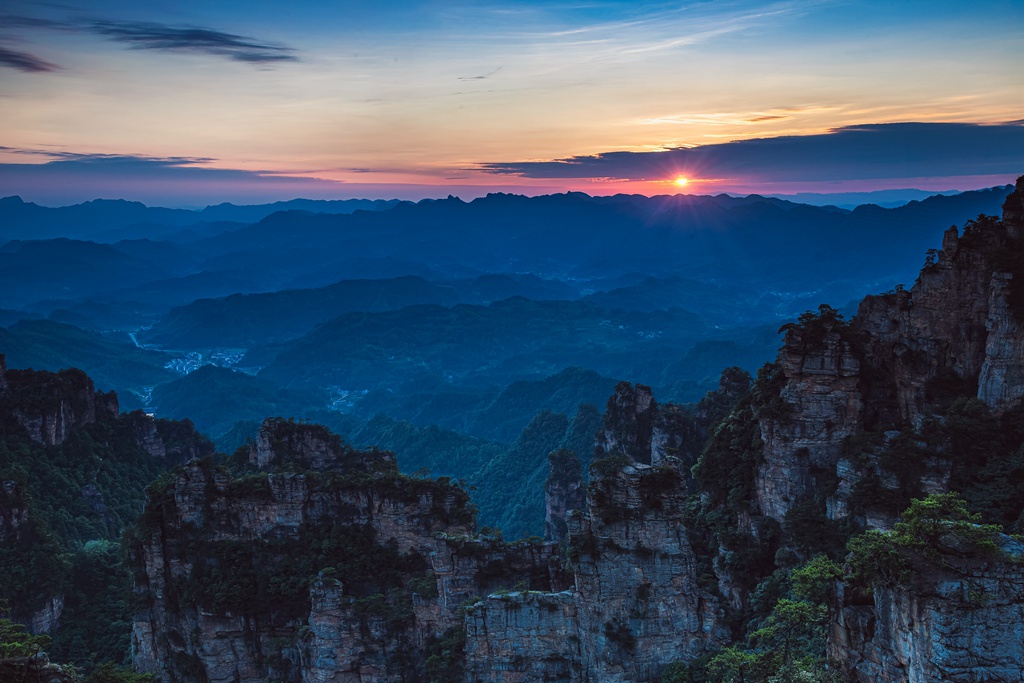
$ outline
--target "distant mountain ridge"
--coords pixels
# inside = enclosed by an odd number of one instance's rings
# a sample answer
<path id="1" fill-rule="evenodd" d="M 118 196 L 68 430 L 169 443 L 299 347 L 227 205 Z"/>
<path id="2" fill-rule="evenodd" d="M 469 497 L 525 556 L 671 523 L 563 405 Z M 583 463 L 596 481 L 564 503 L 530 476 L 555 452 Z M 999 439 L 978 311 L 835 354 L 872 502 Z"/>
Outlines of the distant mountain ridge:
<path id="1" fill-rule="evenodd" d="M 261 205 L 238 205 L 224 203 L 197 210 L 151 207 L 136 201 L 99 199 L 65 207 L 46 207 L 23 200 L 17 195 L 0 199 L 0 241 L 15 239 L 47 239 L 57 237 L 87 238 L 102 241 L 114 241 L 135 235 L 165 237 L 189 226 L 221 222 L 234 223 L 254 223 L 277 211 L 296 210 L 324 213 L 350 213 L 357 210 L 380 211 L 398 204 L 400 200 L 319 200 L 297 199 Z"/>

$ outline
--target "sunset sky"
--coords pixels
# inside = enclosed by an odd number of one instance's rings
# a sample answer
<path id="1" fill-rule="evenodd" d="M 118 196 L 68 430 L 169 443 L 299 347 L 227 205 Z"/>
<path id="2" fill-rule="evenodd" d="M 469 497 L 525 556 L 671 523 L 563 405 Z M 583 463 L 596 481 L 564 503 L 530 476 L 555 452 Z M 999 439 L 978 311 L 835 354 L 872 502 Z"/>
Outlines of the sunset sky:
<path id="1" fill-rule="evenodd" d="M 3 0 L 0 12 L 0 193 L 54 206 L 98 197 L 137 199 L 156 205 L 199 206 L 224 200 L 249 203 L 290 198 L 477 196 L 493 190 L 539 194 L 577 189 L 593 194 L 840 192 L 912 187 L 928 190 L 971 189 L 1011 182 L 1024 168 L 1024 2 L 794 0 L 777 2 L 666 2 L 497 0 L 478 2 L 271 2 L 263 0 L 31 2 Z"/>

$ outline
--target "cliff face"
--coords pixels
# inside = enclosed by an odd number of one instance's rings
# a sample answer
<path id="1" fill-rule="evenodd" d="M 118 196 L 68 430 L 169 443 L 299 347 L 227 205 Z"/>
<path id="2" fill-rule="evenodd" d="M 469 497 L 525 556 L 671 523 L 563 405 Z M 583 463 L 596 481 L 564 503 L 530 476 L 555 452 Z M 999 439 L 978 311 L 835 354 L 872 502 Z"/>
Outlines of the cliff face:
<path id="1" fill-rule="evenodd" d="M 212 444 L 198 436 L 190 423 L 156 421 L 140 412 L 119 416 L 116 394 L 97 392 L 91 380 L 79 370 L 65 370 L 57 373 L 7 368 L 0 354 L 0 547 L 0 571 L 6 578 L 0 585 L 0 600 L 7 602 L 11 618 L 23 623 L 31 633 L 55 633 L 64 615 L 64 590 L 70 580 L 68 558 L 90 540 L 114 540 L 142 508 L 145 487 L 167 463 L 168 456 L 182 450 L 212 453 Z"/>
<path id="2" fill-rule="evenodd" d="M 873 683 L 877 681 L 905 681 L 913 683 L 984 681 L 1024 681 L 1024 651 L 1021 647 L 1021 632 L 1024 621 L 1024 572 L 1019 561 L 1024 558 L 1024 546 L 1004 536 L 1002 544 L 1008 555 L 1002 558 L 966 557 L 947 547 L 939 562 L 929 562 L 919 555 L 912 564 L 913 580 L 903 585 L 876 584 L 868 601 L 841 586 L 836 614 L 831 624 L 829 646 L 831 656 L 854 683 Z"/>
<path id="3" fill-rule="evenodd" d="M 755 481 L 758 505 L 765 516 L 782 521 L 795 504 L 811 497 L 822 488 L 825 475 L 834 472 L 842 441 L 861 428 L 863 404 L 859 389 L 860 363 L 851 345 L 851 336 L 842 323 L 829 317 L 826 310 L 820 318 L 801 329 L 793 329 L 787 333 L 778 361 L 785 379 L 780 398 L 785 407 L 781 415 L 765 415 L 760 418 L 759 428 L 763 444 L 763 462 L 757 471 Z"/>
<path id="4" fill-rule="evenodd" d="M 578 554 L 574 567 L 581 650 L 593 681 L 632 681 L 657 680 L 668 661 L 689 661 L 725 643 L 729 639 L 717 601 L 697 586 L 696 555 L 691 547 L 683 524 L 686 474 L 677 461 L 654 466 L 633 463 L 598 476 L 589 491 L 587 511 L 570 527 L 569 542 Z"/>
<path id="5" fill-rule="evenodd" d="M 96 422 L 97 394 L 90 378 L 79 370 L 66 370 L 59 373 L 39 372 L 28 370 L 7 370 L 5 374 L 5 389 L 0 395 L 0 400 L 7 402 L 7 410 L 36 442 L 48 446 L 61 445 L 76 427 Z M 102 394 L 101 409 L 111 411 L 110 399 Z M 114 397 L 112 407 L 113 415 L 117 414 L 117 403 Z"/>
<path id="6" fill-rule="evenodd" d="M 466 610 L 466 680 L 493 683 L 514 683 L 530 681 L 657 681 L 668 663 L 692 660 L 726 643 L 729 636 L 716 600 L 697 586 L 696 558 L 682 522 L 685 491 L 677 462 L 653 467 L 636 462 L 594 473 L 585 507 L 569 516 L 567 543 L 572 561 L 572 589 L 559 592 L 520 591 L 491 595 Z"/>
<path id="7" fill-rule="evenodd" d="M 447 655 L 468 681 L 651 681 L 670 661 L 691 659 L 725 641 L 717 603 L 696 586 L 695 557 L 681 524 L 685 489 L 678 467 L 631 465 L 606 472 L 584 511 L 571 513 L 567 541 L 575 560 L 567 570 L 557 545 L 471 536 L 473 522 L 465 493 L 441 481 L 410 480 L 397 474 L 391 454 L 349 450 L 321 427 L 267 420 L 247 458 L 275 469 L 282 463 L 318 464 L 322 471 L 255 471 L 240 479 L 201 461 L 193 461 L 155 492 L 143 519 L 144 532 L 135 544 L 136 589 L 141 607 L 134 618 L 133 649 L 136 666 L 169 681 L 258 681 L 269 677 L 292 681 L 425 681 L 430 667 Z M 453 656 L 438 644 L 458 636 Z"/>
<path id="8" fill-rule="evenodd" d="M 581 462 L 574 452 L 564 449 L 559 449 L 549 454 L 549 465 L 550 473 L 545 484 L 545 528 L 544 541 L 560 543 L 565 539 L 567 531 L 567 517 L 571 511 L 582 509 L 584 504 L 584 493 Z"/>
<path id="9" fill-rule="evenodd" d="M 318 467 L 317 471 L 255 472 L 238 480 L 200 460 L 189 463 L 150 505 L 145 516 L 145 534 L 136 545 L 137 591 L 147 605 L 135 617 L 133 648 L 136 665 L 169 681 L 256 681 L 275 676 L 285 680 L 338 681 L 422 680 L 425 660 L 418 654 L 447 630 L 462 627 L 461 605 L 469 598 L 503 587 L 512 575 L 533 590 L 551 591 L 558 574 L 552 568 L 553 547 L 526 544 L 509 549 L 503 543 L 469 539 L 474 521 L 464 492 L 443 482 L 408 479 L 397 474 L 391 453 L 354 451 L 318 426 L 275 420 L 265 422 L 248 457 L 273 469 L 286 462 Z M 222 595 L 219 590 L 251 579 L 252 594 Z M 307 574 L 320 571 L 318 579 L 307 584 Z"/>
<path id="10" fill-rule="evenodd" d="M 786 337 L 778 361 L 785 380 L 779 393 L 780 410 L 758 417 L 764 453 L 756 477 L 757 512 L 781 522 L 794 507 L 828 491 L 827 516 L 836 521 L 855 513 L 868 526 L 888 526 L 893 517 L 876 509 L 850 510 L 850 496 L 865 478 L 878 479 L 881 487 L 896 491 L 900 485 L 893 474 L 878 466 L 878 453 L 857 440 L 867 434 L 888 442 L 899 434 L 914 435 L 930 418 L 943 415 L 952 395 L 974 395 L 997 412 L 1009 408 L 1024 395 L 1024 328 L 1013 277 L 1024 278 L 1024 244 L 1020 208 L 1024 178 L 1006 201 L 1003 221 L 982 217 L 967 224 L 961 236 L 955 227 L 945 233 L 941 250 L 933 250 L 913 288 L 865 298 L 849 325 L 824 306 L 819 315 L 802 316 L 800 323 L 784 326 Z M 912 487 L 926 493 L 944 490 L 949 481 L 950 463 L 939 458 L 930 460 Z"/>
<path id="11" fill-rule="evenodd" d="M 628 455 L 639 462 L 651 464 L 651 447 L 655 422 L 659 412 L 650 387 L 638 384 L 634 386 L 626 382 L 619 382 L 606 407 L 604 429 L 599 432 L 595 452 L 595 459 L 617 455 Z"/>

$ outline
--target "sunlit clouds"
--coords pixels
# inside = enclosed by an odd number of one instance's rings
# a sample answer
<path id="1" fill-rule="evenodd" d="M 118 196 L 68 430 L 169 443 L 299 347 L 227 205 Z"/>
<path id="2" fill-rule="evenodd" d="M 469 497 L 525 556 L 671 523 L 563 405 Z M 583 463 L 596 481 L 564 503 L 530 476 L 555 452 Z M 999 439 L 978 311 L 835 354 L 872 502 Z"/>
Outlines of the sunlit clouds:
<path id="1" fill-rule="evenodd" d="M 656 178 L 595 171 L 591 176 L 544 177 L 500 169 L 622 152 L 651 153 L 781 136 L 825 135 L 844 126 L 900 122 L 1003 123 L 1024 118 L 1020 110 L 1019 47 L 1024 41 L 1024 10 L 1015 2 L 837 2 L 821 0 L 766 2 L 622 2 L 554 3 L 524 0 L 463 3 L 396 2 L 392 3 L 246 2 L 143 4 L 109 0 L 71 6 L 11 0 L 0 23 L 0 94 L 4 109 L 0 145 L 23 152 L 0 154 L 6 164 L 47 164 L 55 159 L 44 152 L 154 158 L 203 158 L 202 167 L 284 178 L 299 192 L 304 177 L 312 190 L 346 196 L 373 191 L 443 196 L 452 188 L 475 191 L 703 192 L 726 186 L 696 178 L 729 179 L 728 186 L 760 191 L 768 182 L 800 183 L 792 172 L 723 175 L 712 168 L 659 168 Z M 5 173 L 0 194 L 22 193 L 15 173 Z M 966 167 L 957 177 L 999 176 L 1004 172 Z M 692 180 L 685 188 L 674 182 L 679 176 Z"/>

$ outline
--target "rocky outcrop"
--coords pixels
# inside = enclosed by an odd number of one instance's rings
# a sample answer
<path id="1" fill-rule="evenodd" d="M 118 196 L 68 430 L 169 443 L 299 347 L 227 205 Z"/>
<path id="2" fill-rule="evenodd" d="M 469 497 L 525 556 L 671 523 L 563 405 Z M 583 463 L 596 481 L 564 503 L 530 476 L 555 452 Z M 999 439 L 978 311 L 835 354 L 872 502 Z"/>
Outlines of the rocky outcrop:
<path id="1" fill-rule="evenodd" d="M 1020 211 L 1024 190 L 1024 178 L 1006 201 L 1003 220 L 985 217 L 967 223 L 961 236 L 955 227 L 945 231 L 941 250 L 933 250 L 914 287 L 865 298 L 849 325 L 827 306 L 784 328 L 787 334 L 777 362 L 784 379 L 773 409 L 759 411 L 759 427 L 763 448 L 755 486 L 759 513 L 783 523 L 793 507 L 825 496 L 827 517 L 836 521 L 853 514 L 848 503 L 859 483 L 870 477 L 880 490 L 901 488 L 896 476 L 878 467 L 878 449 L 849 452 L 864 435 L 888 442 L 901 433 L 920 429 L 928 418 L 942 416 L 953 396 L 974 395 L 998 412 L 1016 405 L 1024 394 L 1024 307 L 1018 307 L 1015 278 L 1024 278 L 1024 244 Z M 950 475 L 950 461 L 932 457 L 911 487 L 925 492 L 946 490 Z M 884 527 L 892 522 L 892 512 L 868 509 L 857 511 L 861 524 Z"/>
<path id="2" fill-rule="evenodd" d="M 1013 275 L 1003 272 L 996 272 L 992 276 L 985 329 L 987 333 L 985 357 L 980 370 L 978 382 L 978 397 L 996 410 L 1005 410 L 1019 401 L 1024 394 L 1024 328 L 1016 318 L 1010 304 Z"/>
<path id="3" fill-rule="evenodd" d="M 33 440 L 47 446 L 61 445 L 75 428 L 96 422 L 96 391 L 90 378 L 79 370 L 66 370 L 56 373 L 27 370 L 7 370 L 6 375 L 8 389 L 2 398 L 7 405 L 5 412 L 9 412 L 26 431 Z"/>
<path id="4" fill-rule="evenodd" d="M 17 481 L 8 480 L 0 482 L 0 541 L 11 544 L 28 522 L 29 509 L 21 488 Z"/>
<path id="5" fill-rule="evenodd" d="M 694 406 L 687 408 L 671 403 L 658 404 L 649 386 L 620 382 L 607 403 L 602 429 L 598 431 L 595 458 L 623 457 L 632 462 L 651 465 L 656 465 L 669 459 L 680 461 L 687 467 L 692 466 L 700 454 L 711 427 L 728 414 L 738 399 L 748 391 L 751 376 L 740 368 L 733 367 L 723 370 L 718 389 L 710 392 Z"/>
<path id="6" fill-rule="evenodd" d="M 653 429 L 658 410 L 650 387 L 641 384 L 633 385 L 627 382 L 620 382 L 615 388 L 614 394 L 608 401 L 605 414 L 604 429 L 598 433 L 595 455 L 595 459 L 617 455 L 625 455 L 639 462 L 650 464 Z"/>
<path id="7" fill-rule="evenodd" d="M 259 469 L 270 470 L 277 468 L 288 467 L 322 472 L 329 471 L 348 473 L 358 470 L 363 471 L 380 467 L 395 467 L 393 454 L 380 451 L 360 451 L 344 446 L 339 437 L 320 425 L 297 422 L 280 418 L 265 419 L 258 431 L 256 440 L 249 446 L 248 455 L 249 464 Z"/>
<path id="8" fill-rule="evenodd" d="M 572 592 L 549 593 L 518 591 L 499 595 L 492 595 L 466 608 L 465 680 L 482 683 L 523 683 L 539 681 L 582 681 L 584 669 L 581 659 L 577 612 L 578 601 Z"/>
<path id="9" fill-rule="evenodd" d="M 795 504 L 811 497 L 823 488 L 823 478 L 834 473 L 844 440 L 862 428 L 863 403 L 859 389 L 860 362 L 851 346 L 851 336 L 844 323 L 823 307 L 820 316 L 801 327 L 788 330 L 778 361 L 785 383 L 778 398 L 784 403 L 777 415 L 765 410 L 760 421 L 760 432 L 763 443 L 763 462 L 757 471 L 755 480 L 759 509 L 766 516 L 782 522 Z"/>
<path id="10" fill-rule="evenodd" d="M 135 665 L 166 680 L 261 681 L 268 677 L 291 681 L 383 681 L 423 679 L 425 647 L 451 629 L 464 628 L 464 604 L 498 590 L 562 591 L 570 585 L 554 545 L 472 537 L 473 519 L 465 492 L 443 481 L 413 480 L 397 474 L 391 453 L 354 451 L 321 427 L 284 421 L 268 421 L 248 456 L 279 472 L 257 471 L 238 479 L 202 460 L 188 463 L 151 503 L 145 515 L 146 535 L 136 547 L 137 590 L 145 607 L 136 614 L 133 639 Z M 231 584 L 253 574 L 261 586 L 290 585 L 286 600 L 267 588 L 227 600 L 203 588 L 222 576 L 208 566 L 234 557 Z M 307 581 L 305 572 L 320 571 L 305 590 L 295 591 Z M 292 565 L 304 568 L 289 574 Z"/>
<path id="11" fill-rule="evenodd" d="M 27 626 L 28 632 L 36 634 L 50 634 L 55 632 L 59 625 L 61 616 L 64 610 L 64 595 L 57 595 L 48 598 L 44 607 L 32 615 Z"/>
<path id="12" fill-rule="evenodd" d="M 723 645 L 729 638 L 717 600 L 697 586 L 696 556 L 690 545 L 682 521 L 686 491 L 677 460 L 656 467 L 634 462 L 594 473 L 586 505 L 570 514 L 567 541 L 572 562 L 572 590 L 552 593 L 523 590 L 489 596 L 466 609 L 466 680 L 505 683 L 533 681 L 657 681 L 669 662 L 690 661 Z"/>
<path id="13" fill-rule="evenodd" d="M 21 485 L 15 480 L 0 481 L 0 548 L 6 551 L 23 548 L 32 544 L 38 533 L 31 522 L 29 504 Z M 64 605 L 64 596 L 60 594 L 47 595 L 40 606 L 39 600 L 31 609 L 18 611 L 8 617 L 23 623 L 30 634 L 51 634 L 59 625 Z"/>
<path id="14" fill-rule="evenodd" d="M 1024 681 L 1024 649 L 1021 644 L 1024 615 L 1024 570 L 1020 562 L 1024 557 L 1024 546 L 1004 536 L 1005 557 L 988 559 L 975 552 L 967 556 L 947 547 L 938 563 L 919 556 L 914 561 L 911 580 L 902 585 L 875 585 L 866 601 L 863 592 L 840 586 L 839 606 L 830 626 L 829 648 L 831 657 L 852 683 L 874 683 L 878 681 L 905 681 L 909 683 L 930 683 L 980 681 Z"/>
<path id="15" fill-rule="evenodd" d="M 676 459 L 655 467 L 636 463 L 601 473 L 588 505 L 574 504 L 566 542 L 574 559 L 568 567 L 556 544 L 473 535 L 467 494 L 443 481 L 413 480 L 397 474 L 391 454 L 354 451 L 312 426 L 271 420 L 262 440 L 245 455 L 276 471 L 255 471 L 239 478 L 202 460 L 190 462 L 154 493 L 143 519 L 144 534 L 134 548 L 138 604 L 132 636 L 135 665 L 168 681 L 260 681 L 266 679 L 318 682 L 424 680 L 427 655 L 447 634 L 462 633 L 463 649 L 454 654 L 469 681 L 655 681 L 668 662 L 692 659 L 724 643 L 724 627 L 716 601 L 697 587 L 695 557 L 681 523 L 686 488 Z M 252 586 L 251 593 L 233 594 L 236 585 Z"/>
<path id="16" fill-rule="evenodd" d="M 572 517 L 568 541 L 575 554 L 574 567 L 581 660 L 589 681 L 657 681 L 668 662 L 689 661 L 728 642 L 729 636 L 718 601 L 697 586 L 696 556 L 690 545 L 683 522 L 686 487 L 678 460 L 657 466 L 632 463 L 598 476 L 589 489 L 586 514 Z"/>
<path id="17" fill-rule="evenodd" d="M 584 501 L 581 462 L 574 452 L 564 449 L 559 449 L 549 454 L 550 473 L 545 485 L 545 526 L 544 541 L 560 543 L 565 539 L 567 530 L 566 519 L 570 511 L 582 509 Z"/>

